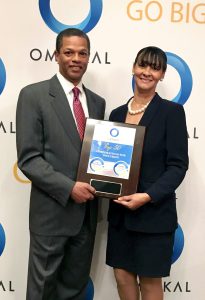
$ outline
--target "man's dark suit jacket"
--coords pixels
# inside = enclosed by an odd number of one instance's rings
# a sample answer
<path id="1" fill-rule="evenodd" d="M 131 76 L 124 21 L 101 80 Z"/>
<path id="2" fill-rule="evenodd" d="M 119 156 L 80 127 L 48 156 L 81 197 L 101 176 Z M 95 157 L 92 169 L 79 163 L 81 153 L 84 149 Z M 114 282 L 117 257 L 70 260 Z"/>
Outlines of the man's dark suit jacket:
<path id="1" fill-rule="evenodd" d="M 75 183 L 81 149 L 81 142 L 67 98 L 56 76 L 48 80 L 30 85 L 22 89 L 20 93 L 17 109 L 17 143 L 18 165 L 21 170 L 32 181 L 30 203 L 30 230 L 36 234 L 45 235 L 58 235 L 71 236 L 77 234 L 81 227 L 84 218 L 85 210 L 85 204 L 76 204 L 70 197 L 71 192 Z M 88 89 L 84 88 L 87 99 L 89 117 L 97 119 L 104 119 L 105 100 Z M 95 227 L 97 216 L 97 199 L 90 201 L 91 226 Z"/>
<path id="2" fill-rule="evenodd" d="M 166 232 L 170 232 L 175 230 L 177 226 L 176 197 L 175 191 L 184 178 L 188 165 L 188 137 L 184 110 L 182 106 L 171 101 L 163 100 L 157 93 L 149 105 L 140 121 L 139 125 L 145 126 L 146 130 L 142 158 L 141 170 L 138 188 L 138 192 L 144 192 L 150 195 L 152 201 L 134 211 L 129 210 L 111 201 L 108 214 L 108 220 L 113 225 L 119 225 L 125 217 L 125 228 L 135 231 L 155 233 Z M 110 121 L 125 122 L 128 109 L 126 104 L 112 111 L 110 117 Z"/>

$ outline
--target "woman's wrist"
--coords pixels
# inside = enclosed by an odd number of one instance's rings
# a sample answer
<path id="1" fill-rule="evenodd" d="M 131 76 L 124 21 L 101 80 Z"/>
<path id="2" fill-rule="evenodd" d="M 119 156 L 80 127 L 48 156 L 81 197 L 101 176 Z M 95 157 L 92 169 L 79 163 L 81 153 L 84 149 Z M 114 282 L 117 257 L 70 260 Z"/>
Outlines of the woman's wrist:
<path id="1" fill-rule="evenodd" d="M 146 204 L 147 203 L 151 201 L 151 196 L 150 198 L 149 194 L 145 193 L 143 193 L 143 197 Z"/>

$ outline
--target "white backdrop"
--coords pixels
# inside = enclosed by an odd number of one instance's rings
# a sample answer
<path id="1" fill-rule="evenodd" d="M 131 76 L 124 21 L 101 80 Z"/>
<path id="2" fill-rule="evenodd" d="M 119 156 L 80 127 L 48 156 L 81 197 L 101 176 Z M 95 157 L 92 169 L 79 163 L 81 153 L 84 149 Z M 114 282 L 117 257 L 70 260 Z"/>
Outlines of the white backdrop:
<path id="1" fill-rule="evenodd" d="M 160 47 L 167 52 L 174 54 L 177 58 L 174 63 L 169 64 L 165 80 L 159 85 L 159 93 L 163 97 L 173 100 L 182 88 L 180 99 L 184 104 L 188 123 L 190 167 L 184 182 L 177 191 L 179 223 L 184 235 L 184 248 L 179 240 L 178 245 L 182 253 L 172 266 L 171 277 L 165 279 L 165 299 L 184 300 L 204 300 L 205 296 L 204 287 L 205 255 L 205 210 L 204 193 L 205 173 L 203 167 L 205 163 L 203 148 L 205 144 L 204 96 L 205 44 L 204 40 L 205 28 L 205 2 L 201 0 L 184 1 L 164 0 L 153 1 L 109 0 L 32 0 L 6 1 L 0 0 L 0 34 L 1 38 L 0 51 L 0 137 L 1 141 L 0 156 L 0 299 L 9 300 L 25 300 L 25 294 L 29 239 L 28 228 L 29 195 L 30 185 L 20 171 L 16 169 L 15 128 L 15 113 L 17 100 L 20 89 L 27 84 L 49 78 L 57 71 L 57 65 L 51 57 L 55 47 L 56 32 L 54 28 L 55 22 L 52 23 L 52 17 L 46 22 L 39 11 L 42 3 L 48 6 L 57 20 L 62 23 L 69 25 L 81 24 L 90 11 L 91 20 L 88 34 L 91 40 L 91 56 L 88 70 L 84 78 L 85 84 L 90 88 L 107 99 L 106 119 L 112 109 L 126 101 L 132 94 L 132 64 L 138 51 L 143 47 L 153 45 Z M 99 222 L 91 275 L 95 291 L 94 300 L 113 299 L 118 299 L 115 283 L 111 269 L 105 265 L 106 231 L 106 216 L 108 199 L 102 205 L 102 220 Z M 179 66 L 180 59 L 189 66 L 184 72 Z M 192 73 L 192 80 L 187 83 L 188 70 Z M 188 92 L 192 84 L 192 92 Z M 99 21 L 95 21 L 97 14 Z"/>

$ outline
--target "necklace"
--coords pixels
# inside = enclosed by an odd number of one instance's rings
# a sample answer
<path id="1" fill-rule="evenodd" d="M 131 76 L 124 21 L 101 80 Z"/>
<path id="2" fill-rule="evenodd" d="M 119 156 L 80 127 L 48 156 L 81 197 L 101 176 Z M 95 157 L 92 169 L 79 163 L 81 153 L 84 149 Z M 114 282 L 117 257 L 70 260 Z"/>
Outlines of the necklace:
<path id="1" fill-rule="evenodd" d="M 141 113 L 145 111 L 148 106 L 150 102 L 150 101 L 140 109 L 136 110 L 132 110 L 131 107 L 132 102 L 133 104 L 134 99 L 135 98 L 131 99 L 129 103 L 128 104 L 128 110 L 129 114 L 133 115 Z"/>

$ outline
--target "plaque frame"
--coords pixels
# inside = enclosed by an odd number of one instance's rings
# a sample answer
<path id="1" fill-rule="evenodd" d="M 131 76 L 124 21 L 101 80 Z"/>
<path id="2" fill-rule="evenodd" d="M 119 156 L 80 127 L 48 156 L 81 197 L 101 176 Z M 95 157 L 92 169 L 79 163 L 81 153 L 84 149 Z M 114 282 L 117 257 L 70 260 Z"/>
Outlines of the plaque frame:
<path id="1" fill-rule="evenodd" d="M 144 142 L 145 131 L 146 127 L 137 125 L 124 123 L 108 121 L 104 121 L 90 118 L 87 118 L 86 122 L 86 126 L 82 146 L 79 164 L 77 176 L 77 181 L 86 182 L 95 187 L 96 191 L 96 195 L 106 198 L 115 199 L 121 196 L 133 194 L 137 191 L 138 184 L 140 171 L 143 146 Z M 90 156 L 91 149 L 95 127 L 98 124 L 102 125 L 116 126 L 126 128 L 131 128 L 135 129 L 135 133 L 134 140 L 132 147 L 133 147 L 128 179 L 92 173 L 87 173 Z"/>

